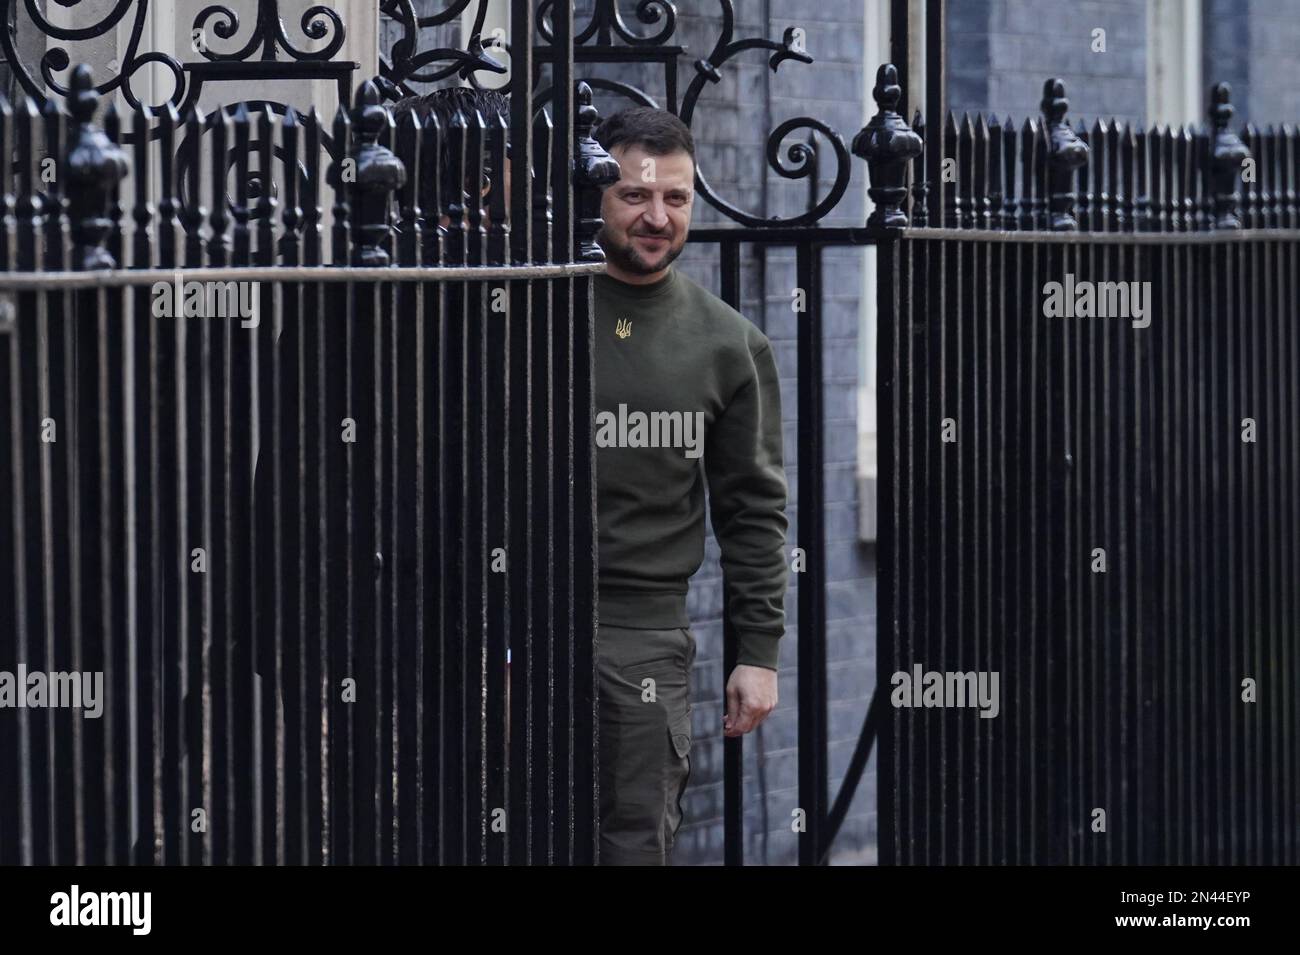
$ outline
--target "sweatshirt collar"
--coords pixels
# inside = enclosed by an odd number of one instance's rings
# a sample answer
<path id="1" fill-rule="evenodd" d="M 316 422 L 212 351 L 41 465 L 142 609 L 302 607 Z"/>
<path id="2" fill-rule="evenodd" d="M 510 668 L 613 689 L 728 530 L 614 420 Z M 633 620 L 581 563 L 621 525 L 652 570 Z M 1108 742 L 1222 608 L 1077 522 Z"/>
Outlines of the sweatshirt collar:
<path id="1" fill-rule="evenodd" d="M 666 275 L 657 281 L 647 284 L 631 284 L 615 278 L 605 273 L 600 273 L 596 277 L 597 286 L 602 290 L 629 300 L 641 301 L 657 298 L 669 292 L 676 283 L 676 269 L 670 264 Z"/>

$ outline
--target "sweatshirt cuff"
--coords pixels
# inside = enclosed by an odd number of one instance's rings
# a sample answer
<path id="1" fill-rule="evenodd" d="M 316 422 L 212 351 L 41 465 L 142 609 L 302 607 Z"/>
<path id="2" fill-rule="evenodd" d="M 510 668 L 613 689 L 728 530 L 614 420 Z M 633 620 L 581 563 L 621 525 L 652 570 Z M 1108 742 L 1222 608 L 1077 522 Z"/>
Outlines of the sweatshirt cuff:
<path id="1" fill-rule="evenodd" d="M 774 670 L 778 670 L 780 636 L 756 632 L 746 632 L 739 635 L 739 650 L 736 665 L 750 665 L 763 667 Z"/>

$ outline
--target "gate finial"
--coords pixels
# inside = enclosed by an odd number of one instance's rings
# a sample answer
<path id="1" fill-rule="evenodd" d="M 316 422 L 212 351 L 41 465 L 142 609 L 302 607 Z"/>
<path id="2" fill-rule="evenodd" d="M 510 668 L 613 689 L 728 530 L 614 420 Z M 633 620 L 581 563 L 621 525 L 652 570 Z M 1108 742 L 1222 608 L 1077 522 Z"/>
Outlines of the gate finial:
<path id="1" fill-rule="evenodd" d="M 74 71 L 71 83 L 70 111 L 77 128 L 69 138 L 65 164 L 73 246 L 73 268 L 79 270 L 111 269 L 117 267 L 114 258 L 103 246 L 114 224 L 109 217 L 110 193 L 128 171 L 126 155 L 92 122 L 99 100 L 99 94 L 94 90 L 91 69 L 82 63 Z"/>
<path id="2" fill-rule="evenodd" d="M 1209 114 L 1212 131 L 1211 153 L 1208 173 L 1214 204 L 1214 229 L 1240 229 L 1242 224 L 1238 214 L 1238 188 L 1243 162 L 1251 156 L 1250 150 L 1240 138 L 1227 128 L 1235 111 L 1230 102 L 1230 84 L 1220 82 L 1211 88 Z"/>
<path id="3" fill-rule="evenodd" d="M 387 108 L 381 106 L 378 88 L 372 81 L 367 81 L 358 90 L 353 118 L 357 144 L 355 178 L 353 186 L 354 238 L 352 261 L 353 265 L 382 267 L 390 265 L 390 256 L 385 247 L 391 240 L 393 193 L 405 183 L 406 173 L 403 163 L 390 149 L 376 143 L 385 125 L 392 126 L 392 118 Z"/>
<path id="4" fill-rule="evenodd" d="M 902 92 L 898 82 L 898 72 L 893 64 L 884 64 L 878 69 L 873 96 L 880 110 L 855 137 L 851 146 L 853 154 L 867 161 L 870 184 L 868 194 L 875 203 L 875 208 L 867 222 L 868 227 L 894 228 L 908 226 L 908 218 L 900 207 L 907 195 L 906 180 L 908 162 L 922 151 L 922 139 L 896 111 Z"/>
<path id="5" fill-rule="evenodd" d="M 1065 121 L 1069 103 L 1065 96 L 1064 84 L 1058 77 L 1045 81 L 1041 108 L 1046 121 L 1049 207 L 1049 228 L 1054 231 L 1075 231 L 1078 227 L 1074 214 L 1075 192 L 1075 170 L 1087 162 L 1090 149 L 1075 133 Z"/>
<path id="6" fill-rule="evenodd" d="M 621 174 L 620 166 L 592 136 L 592 131 L 599 119 L 598 111 L 592 104 L 592 90 L 588 84 L 580 81 L 576 86 L 575 163 L 574 179 L 577 220 L 574 239 L 576 261 L 605 261 L 605 255 L 594 239 L 604 225 L 600 215 L 602 187 L 618 182 Z"/>

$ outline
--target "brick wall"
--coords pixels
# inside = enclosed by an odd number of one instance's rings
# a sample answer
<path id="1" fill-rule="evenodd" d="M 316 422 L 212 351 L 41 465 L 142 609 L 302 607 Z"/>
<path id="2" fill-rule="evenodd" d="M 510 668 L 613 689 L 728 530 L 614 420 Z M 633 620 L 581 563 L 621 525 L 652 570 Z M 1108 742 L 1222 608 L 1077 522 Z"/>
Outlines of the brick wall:
<path id="1" fill-rule="evenodd" d="M 1295 81 L 1295 66 L 1300 48 L 1300 0 L 1202 0 L 1203 72 L 1207 85 L 1224 80 L 1232 85 L 1232 101 L 1236 110 L 1234 122 L 1277 123 L 1295 123 L 1300 120 L 1300 90 Z"/>
<path id="2" fill-rule="evenodd" d="M 1043 82 L 1051 76 L 1064 78 L 1072 118 L 1114 117 L 1129 122 L 1143 121 L 1146 107 L 1146 3 L 1142 0 L 1085 0 L 1079 3 L 1062 0 L 962 0 L 948 3 L 948 106 L 959 116 L 966 111 L 1011 115 L 1018 125 L 1029 115 L 1039 116 Z M 1093 52 L 1093 29 L 1105 30 L 1105 52 Z"/>
<path id="3" fill-rule="evenodd" d="M 1146 3 L 1141 0 L 1090 0 L 1076 3 L 1063 0 L 964 0 L 948 4 L 948 106 L 957 113 L 995 110 L 999 116 L 1011 115 L 1018 122 L 1038 112 L 1043 80 L 1054 75 L 1065 78 L 1072 118 L 1115 117 L 1127 121 L 1145 121 L 1147 53 Z M 1237 120 L 1264 123 L 1300 122 L 1300 92 L 1290 68 L 1300 49 L 1300 0 L 1201 0 L 1203 87 L 1222 80 L 1231 84 Z M 1092 52 L 1092 30 L 1105 29 L 1106 53 Z"/>

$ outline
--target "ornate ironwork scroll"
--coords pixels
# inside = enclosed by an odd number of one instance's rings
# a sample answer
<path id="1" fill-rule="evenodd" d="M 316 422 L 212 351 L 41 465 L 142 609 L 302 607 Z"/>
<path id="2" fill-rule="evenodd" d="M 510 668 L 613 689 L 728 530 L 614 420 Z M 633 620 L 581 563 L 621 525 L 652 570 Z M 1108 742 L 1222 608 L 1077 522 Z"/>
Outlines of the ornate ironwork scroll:
<path id="1" fill-rule="evenodd" d="M 206 82 L 326 79 L 337 83 L 341 101 L 350 101 L 350 79 L 358 64 L 334 59 L 346 39 L 345 25 L 337 12 L 325 5 L 314 5 L 303 12 L 298 26 L 307 40 L 328 42 L 318 50 L 303 49 L 292 41 L 279 12 L 279 0 L 258 0 L 251 34 L 239 49 L 224 50 L 210 40 L 229 41 L 239 33 L 242 24 L 236 11 L 226 4 L 210 4 L 196 15 L 190 30 L 193 58 L 185 63 L 164 51 L 140 51 L 141 39 L 150 14 L 150 0 L 119 0 L 99 21 L 72 27 L 60 26 L 44 16 L 34 0 L 8 0 L 5 30 L 0 30 L 0 47 L 18 83 L 27 95 L 43 105 L 50 94 L 65 99 L 71 95 L 70 85 L 58 78 L 76 57 L 67 45 L 107 35 L 131 16 L 131 30 L 123 53 L 107 65 L 107 77 L 94 87 L 100 95 L 120 90 L 131 108 L 158 118 L 171 103 L 181 114 L 196 103 Z M 171 75 L 175 88 L 166 103 L 144 104 L 133 87 L 133 78 L 143 66 L 160 63 Z M 62 42 L 47 49 L 34 70 L 23 59 L 15 42 L 20 3 L 25 16 L 45 37 Z M 58 0 L 61 6 L 84 13 L 85 0 Z M 279 103 L 270 105 L 282 116 L 289 107 Z"/>
<path id="2" fill-rule="evenodd" d="M 184 62 L 166 52 L 141 50 L 141 39 L 150 14 L 150 0 L 119 0 L 98 20 L 73 27 L 57 25 L 43 15 L 35 0 L 8 0 L 8 30 L 0 30 L 0 46 L 25 92 L 42 104 L 48 96 L 69 97 L 71 85 L 61 77 L 75 57 L 69 46 L 107 34 L 129 21 L 131 28 L 124 52 L 94 89 L 101 95 L 119 90 L 133 110 L 150 116 L 149 139 L 160 136 L 159 118 L 170 106 L 185 115 L 208 83 L 283 80 L 324 80 L 337 83 L 340 102 L 350 103 L 356 63 L 336 60 L 347 36 L 342 16 L 325 4 L 314 4 L 302 14 L 297 25 L 301 41 L 284 25 L 279 0 L 257 0 L 248 37 L 234 44 L 243 26 L 234 0 L 205 6 L 192 21 L 193 57 Z M 785 61 L 812 64 L 798 27 L 785 28 L 781 39 L 735 38 L 734 0 L 717 0 L 722 30 L 708 55 L 697 59 L 679 104 L 679 65 L 688 52 L 678 41 L 678 11 L 672 0 L 639 0 L 626 17 L 617 0 L 595 0 L 589 21 L 574 35 L 575 57 L 582 65 L 604 63 L 647 64 L 663 69 L 666 107 L 690 126 L 697 117 L 706 85 L 720 83 L 726 65 L 747 50 L 769 50 L 768 66 L 775 72 Z M 511 48 L 502 35 L 483 36 L 490 0 L 448 0 L 438 12 L 421 14 L 416 0 L 378 0 L 380 15 L 400 31 L 390 50 L 381 53 L 379 76 L 372 78 L 382 96 L 391 100 L 416 92 L 415 86 L 457 79 L 476 86 L 507 71 Z M 821 141 L 828 143 L 836 162 L 829 192 L 804 213 L 787 218 L 765 217 L 743 209 L 720 196 L 697 165 L 697 190 L 704 200 L 734 221 L 752 227 L 807 225 L 820 221 L 837 206 L 847 189 L 853 160 L 841 134 L 813 117 L 796 117 L 780 123 L 767 137 L 765 152 L 768 165 L 783 179 L 810 179 L 825 162 L 816 152 Z M 160 64 L 173 77 L 174 89 L 165 103 L 143 104 L 132 79 L 148 64 Z M 35 66 L 23 62 L 15 41 L 15 24 L 20 12 L 46 36 L 56 41 Z M 551 15 L 556 0 L 540 0 L 537 6 L 536 89 L 544 65 L 555 58 Z M 460 21 L 475 3 L 463 50 L 442 45 L 420 49 L 427 32 Z M 611 91 L 642 105 L 659 106 L 646 92 L 624 82 L 580 74 L 592 89 Z M 268 108 L 281 117 L 292 108 L 281 102 L 242 101 L 251 114 Z M 534 109 L 543 110 L 552 95 L 549 88 L 536 91 Z M 85 0 L 57 0 L 73 12 L 85 6 Z M 204 124 L 205 135 L 219 118 L 215 111 Z M 325 135 L 322 145 L 334 156 L 333 140 Z M 320 49 L 307 49 L 304 40 L 320 43 Z M 124 143 L 132 143 L 135 132 L 125 132 Z"/>
<path id="3" fill-rule="evenodd" d="M 803 47 L 803 34 L 795 27 L 785 28 L 781 39 L 735 38 L 734 0 L 717 0 L 722 29 L 708 56 L 694 60 L 694 73 L 679 104 L 679 63 L 688 51 L 678 40 L 678 6 L 670 0 L 638 0 L 628 18 L 616 0 L 595 0 L 589 21 L 574 34 L 575 59 L 582 65 L 605 63 L 646 64 L 662 68 L 667 101 L 661 106 L 678 115 L 689 127 L 694 123 L 706 84 L 721 83 L 724 67 L 739 54 L 755 49 L 771 51 L 767 64 L 775 72 L 786 60 L 810 65 L 814 60 Z M 490 0 L 453 0 L 440 13 L 418 17 L 413 0 L 382 0 L 380 11 L 402 25 L 402 34 L 381 63 L 381 87 L 390 99 L 417 92 L 409 84 L 435 82 L 455 76 L 478 87 L 482 76 L 504 73 L 510 44 L 482 35 Z M 834 178 L 828 193 L 809 210 L 794 217 L 764 217 L 744 210 L 719 196 L 697 163 L 697 192 L 711 205 L 736 222 L 753 227 L 779 227 L 814 224 L 832 212 L 847 191 L 853 159 L 840 133 L 812 117 L 797 117 L 784 121 L 769 133 L 765 150 L 768 163 L 783 179 L 805 179 L 817 174 L 816 133 L 829 143 L 835 158 Z M 536 16 L 539 43 L 535 51 L 534 112 L 544 109 L 553 95 L 549 87 L 538 89 L 542 66 L 554 58 L 552 12 L 556 0 L 539 0 Z M 464 51 L 443 47 L 420 51 L 421 30 L 448 24 L 466 12 L 474 1 L 477 6 Z M 631 84 L 579 72 L 578 78 L 594 89 L 616 93 L 637 104 L 660 107 L 653 97 Z"/>

